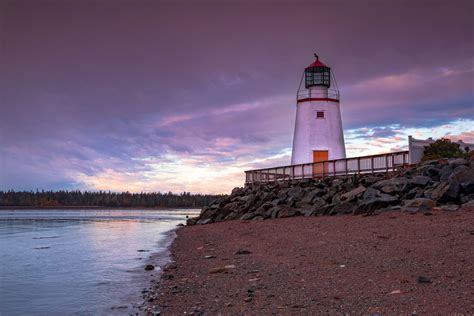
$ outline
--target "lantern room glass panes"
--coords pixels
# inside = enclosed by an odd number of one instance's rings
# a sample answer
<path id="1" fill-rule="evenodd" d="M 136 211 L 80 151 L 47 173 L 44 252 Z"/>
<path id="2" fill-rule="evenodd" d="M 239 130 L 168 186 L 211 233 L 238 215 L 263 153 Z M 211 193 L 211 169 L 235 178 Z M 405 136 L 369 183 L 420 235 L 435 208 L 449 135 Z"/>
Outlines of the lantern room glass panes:
<path id="1" fill-rule="evenodd" d="M 312 68 L 307 68 L 305 71 L 305 87 L 307 88 L 313 86 L 324 86 L 328 88 L 330 87 L 330 68 L 326 67 L 310 67 Z"/>

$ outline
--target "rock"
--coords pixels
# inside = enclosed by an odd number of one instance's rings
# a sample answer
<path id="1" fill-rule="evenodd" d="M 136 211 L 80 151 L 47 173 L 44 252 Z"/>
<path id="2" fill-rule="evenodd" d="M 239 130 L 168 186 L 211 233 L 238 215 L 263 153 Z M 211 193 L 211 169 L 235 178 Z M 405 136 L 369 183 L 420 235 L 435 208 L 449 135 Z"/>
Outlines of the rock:
<path id="1" fill-rule="evenodd" d="M 298 215 L 299 212 L 296 210 L 292 208 L 288 207 L 284 208 L 282 208 L 278 213 L 278 218 L 283 218 L 292 217 Z"/>
<path id="2" fill-rule="evenodd" d="M 473 166 L 469 167 L 462 165 L 457 167 L 456 167 L 452 173 L 449 177 L 448 181 L 452 183 L 456 183 L 473 182 L 474 180 L 474 168 Z"/>
<path id="3" fill-rule="evenodd" d="M 367 190 L 367 189 L 363 186 L 362 185 L 351 191 L 346 193 L 344 193 L 341 197 L 341 199 L 342 201 L 346 200 L 350 201 L 363 193 Z"/>
<path id="4" fill-rule="evenodd" d="M 276 206 L 281 205 L 286 203 L 286 199 L 283 199 L 279 198 L 274 200 L 270 203 L 274 206 Z"/>
<path id="5" fill-rule="evenodd" d="M 368 213 L 372 213 L 376 210 L 392 205 L 396 204 L 398 202 L 398 198 L 390 195 L 384 194 L 380 194 L 379 196 L 367 198 L 359 202 L 358 203 L 353 212 L 354 215 L 364 214 Z"/>
<path id="6" fill-rule="evenodd" d="M 422 197 L 425 191 L 423 189 L 419 187 L 414 187 L 416 188 L 412 188 L 405 196 L 406 199 L 411 199 L 418 198 Z"/>
<path id="7" fill-rule="evenodd" d="M 231 196 L 235 197 L 236 196 L 242 196 L 244 193 L 244 189 L 239 187 L 236 187 L 232 190 L 231 195 Z"/>
<path id="8" fill-rule="evenodd" d="M 319 189 L 314 189 L 316 190 L 312 190 L 306 193 L 304 197 L 301 201 L 302 203 L 307 204 L 311 204 L 315 198 L 316 198 L 319 196 L 324 194 L 324 191 Z"/>
<path id="9" fill-rule="evenodd" d="M 198 217 L 191 217 L 193 218 L 188 218 L 186 221 L 186 225 L 191 226 L 191 225 L 195 225 L 197 221 L 200 218 Z"/>
<path id="10" fill-rule="evenodd" d="M 439 164 L 439 160 L 435 159 L 434 160 L 430 160 L 422 162 L 421 165 L 421 166 L 432 165 L 437 165 Z"/>
<path id="11" fill-rule="evenodd" d="M 446 204 L 448 205 L 443 205 L 439 207 L 444 211 L 457 211 L 460 207 L 459 205 L 453 204 Z"/>
<path id="12" fill-rule="evenodd" d="M 300 198 L 302 198 L 301 197 L 303 193 L 302 189 L 299 187 L 294 187 L 290 189 L 287 194 L 289 198 L 293 197 Z"/>
<path id="13" fill-rule="evenodd" d="M 336 205 L 334 207 L 330 212 L 329 215 L 338 215 L 351 214 L 354 210 L 356 206 L 357 205 L 353 202 L 347 202 L 343 203 L 339 203 Z"/>
<path id="14" fill-rule="evenodd" d="M 429 277 L 423 276 L 419 276 L 417 279 L 417 283 L 421 284 L 432 283 L 432 281 Z"/>
<path id="15" fill-rule="evenodd" d="M 447 166 L 443 166 L 439 171 L 439 181 L 444 181 L 448 180 L 449 176 L 452 174 L 453 170 L 451 167 Z"/>
<path id="16" fill-rule="evenodd" d="M 456 201 L 459 195 L 460 191 L 460 186 L 458 183 L 445 181 L 439 184 L 431 193 L 431 194 L 430 198 L 437 201 L 441 202 Z"/>
<path id="17" fill-rule="evenodd" d="M 204 225 L 209 224 L 213 222 L 211 218 L 204 218 L 206 219 L 201 219 L 196 222 L 196 224 L 200 225 Z"/>
<path id="18" fill-rule="evenodd" d="M 393 178 L 391 179 L 379 181 L 372 185 L 372 187 L 376 189 L 380 189 L 382 192 L 390 194 L 394 193 L 403 192 L 408 188 L 409 183 L 408 179 L 404 178 Z"/>
<path id="19" fill-rule="evenodd" d="M 428 176 L 433 179 L 437 181 L 439 180 L 439 170 L 437 167 L 430 165 L 426 165 L 419 168 L 417 168 L 419 173 L 420 172 L 423 175 Z"/>
<path id="20" fill-rule="evenodd" d="M 255 202 L 256 198 L 257 198 L 255 194 L 249 194 L 249 195 L 241 197 L 240 200 L 245 202 L 247 203 L 251 203 Z"/>
<path id="21" fill-rule="evenodd" d="M 218 267 L 210 269 L 209 272 L 211 274 L 221 273 L 225 273 L 236 268 L 235 265 L 227 265 L 223 267 Z"/>
<path id="22" fill-rule="evenodd" d="M 361 183 L 362 183 L 366 186 L 370 186 L 379 181 L 380 179 L 381 178 L 376 175 L 370 175 L 366 176 L 361 179 Z"/>
<path id="23" fill-rule="evenodd" d="M 239 249 L 233 254 L 238 255 L 244 255 L 251 254 L 251 252 L 247 250 L 243 249 Z"/>
<path id="24" fill-rule="evenodd" d="M 315 179 L 295 180 L 264 184 L 257 184 L 243 188 L 233 188 L 231 195 L 218 198 L 208 206 L 203 207 L 199 217 L 187 219 L 187 225 L 204 224 L 230 220 L 258 220 L 299 216 L 358 214 L 365 214 L 369 215 L 391 210 L 401 209 L 407 212 L 421 212 L 428 215 L 436 202 L 444 210 L 454 210 L 458 205 L 465 204 L 470 207 L 467 203 L 474 199 L 474 160 L 460 159 L 440 159 L 427 162 L 408 168 L 401 169 L 388 173 L 352 175 L 345 177 L 328 177 L 324 179 Z"/>
<path id="25" fill-rule="evenodd" d="M 431 180 L 431 178 L 427 176 L 416 176 L 409 180 L 409 181 L 412 185 L 425 187 Z"/>
<path id="26" fill-rule="evenodd" d="M 329 215 L 337 204 L 339 203 L 331 203 L 333 204 L 328 204 L 321 207 L 315 208 L 314 209 L 312 215 L 314 216 Z"/>
<path id="27" fill-rule="evenodd" d="M 450 167 L 454 169 L 455 168 L 462 165 L 467 165 L 468 163 L 466 159 L 462 158 L 456 158 L 458 159 L 450 160 L 448 163 Z"/>
<path id="28" fill-rule="evenodd" d="M 472 200 L 463 204 L 462 205 L 462 209 L 468 210 L 470 211 L 474 211 L 474 200 Z"/>
<path id="29" fill-rule="evenodd" d="M 473 194 L 474 192 L 474 181 L 470 181 L 468 182 L 464 182 L 460 184 L 461 188 L 464 194 Z"/>
<path id="30" fill-rule="evenodd" d="M 422 198 L 419 198 L 415 199 L 402 201 L 405 203 L 402 207 L 402 211 L 412 213 L 422 212 L 420 213 L 430 212 L 436 204 L 436 202 L 430 199 Z"/>
<path id="31" fill-rule="evenodd" d="M 253 213 L 247 213 L 243 215 L 240 218 L 240 220 L 250 220 L 257 216 L 259 214 Z"/>
<path id="32" fill-rule="evenodd" d="M 380 195 L 380 191 L 370 187 L 364 192 L 363 197 L 364 201 L 366 199 L 373 198 Z"/>
<path id="33" fill-rule="evenodd" d="M 461 196 L 459 200 L 461 202 L 458 204 L 464 204 L 469 202 L 473 200 L 474 200 L 474 194 L 470 194 L 462 196 Z"/>
<path id="34" fill-rule="evenodd" d="M 151 271 L 155 269 L 155 267 L 156 266 L 149 264 L 145 266 L 144 269 L 144 270 L 149 271 Z"/>

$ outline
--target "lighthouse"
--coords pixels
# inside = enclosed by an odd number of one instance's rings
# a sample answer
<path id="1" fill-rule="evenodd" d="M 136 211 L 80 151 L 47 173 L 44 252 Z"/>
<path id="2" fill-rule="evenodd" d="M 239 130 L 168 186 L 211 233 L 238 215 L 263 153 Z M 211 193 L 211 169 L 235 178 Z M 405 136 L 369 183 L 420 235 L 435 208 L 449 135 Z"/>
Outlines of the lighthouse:
<path id="1" fill-rule="evenodd" d="M 305 68 L 297 94 L 296 115 L 291 162 L 292 165 L 346 158 L 345 148 L 340 107 L 339 91 L 334 77 L 331 73 L 331 68 L 320 61 L 318 55 L 315 54 L 315 61 Z"/>

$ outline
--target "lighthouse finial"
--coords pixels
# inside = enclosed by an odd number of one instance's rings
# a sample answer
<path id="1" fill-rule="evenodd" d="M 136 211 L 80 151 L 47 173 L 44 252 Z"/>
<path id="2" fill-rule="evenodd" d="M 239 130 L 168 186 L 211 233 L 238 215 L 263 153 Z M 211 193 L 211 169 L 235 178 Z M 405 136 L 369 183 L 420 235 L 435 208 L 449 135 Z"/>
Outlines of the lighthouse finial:
<path id="1" fill-rule="evenodd" d="M 314 56 L 318 62 L 319 59 L 319 56 L 315 53 L 314 52 Z"/>

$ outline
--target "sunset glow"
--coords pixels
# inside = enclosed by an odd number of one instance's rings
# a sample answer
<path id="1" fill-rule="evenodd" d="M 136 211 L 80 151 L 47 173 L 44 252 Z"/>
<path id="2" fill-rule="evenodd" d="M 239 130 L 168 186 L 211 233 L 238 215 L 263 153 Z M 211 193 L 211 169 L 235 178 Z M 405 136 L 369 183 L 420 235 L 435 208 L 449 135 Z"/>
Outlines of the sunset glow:
<path id="1" fill-rule="evenodd" d="M 331 66 L 340 86 L 342 118 L 348 157 L 388 152 L 407 149 L 409 134 L 416 138 L 441 137 L 474 142 L 474 53 L 472 16 L 468 10 L 442 2 L 419 2 L 408 7 L 401 2 L 393 1 L 378 4 L 369 1 L 305 2 L 282 2 L 269 8 L 268 2 L 173 2 L 145 1 L 133 6 L 127 1 L 82 2 L 60 1 L 25 1 L 6 1 L 0 8 L 4 17 L 0 66 L 0 124 L 1 190 L 70 189 L 128 191 L 227 193 L 234 187 L 244 185 L 244 170 L 290 164 L 295 109 L 295 95 L 304 67 L 311 62 L 315 51 Z M 315 20 L 313 12 L 322 12 L 321 18 Z M 443 12 L 443 23 L 439 23 L 439 12 Z"/>

